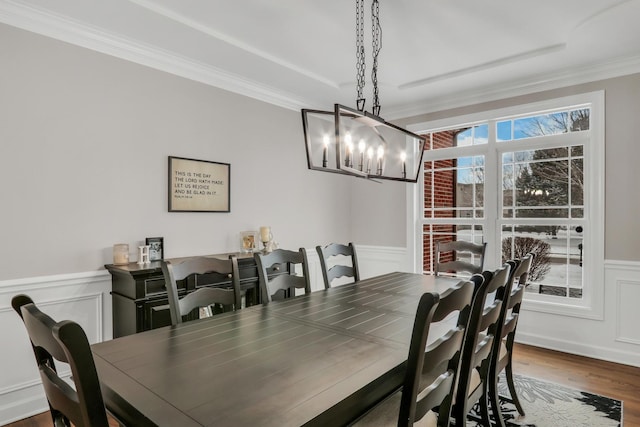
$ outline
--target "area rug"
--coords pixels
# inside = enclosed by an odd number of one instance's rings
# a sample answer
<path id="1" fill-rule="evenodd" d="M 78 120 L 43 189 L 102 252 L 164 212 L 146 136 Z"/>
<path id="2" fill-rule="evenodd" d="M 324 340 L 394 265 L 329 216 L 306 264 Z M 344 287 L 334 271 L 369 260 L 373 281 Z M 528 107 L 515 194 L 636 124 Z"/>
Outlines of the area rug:
<path id="1" fill-rule="evenodd" d="M 540 427 L 619 427 L 623 426 L 622 417 L 622 402 L 618 400 L 573 389 L 561 385 L 523 376 L 515 376 L 514 381 L 519 398 L 526 415 L 521 417 L 513 404 L 501 399 L 501 408 L 507 426 Z M 501 378 L 499 383 L 500 395 L 509 396 L 506 381 Z M 468 427 L 481 425 L 470 421 Z"/>

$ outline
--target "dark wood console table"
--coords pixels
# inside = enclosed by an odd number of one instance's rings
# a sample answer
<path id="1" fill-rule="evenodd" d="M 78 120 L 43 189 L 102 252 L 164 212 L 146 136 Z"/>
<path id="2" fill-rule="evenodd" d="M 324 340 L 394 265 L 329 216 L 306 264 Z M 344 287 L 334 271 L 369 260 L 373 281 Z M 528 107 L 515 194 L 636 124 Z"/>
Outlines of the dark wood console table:
<path id="1" fill-rule="evenodd" d="M 108 264 L 104 266 L 112 274 L 112 289 L 113 337 L 115 338 L 161 327 L 171 324 L 167 295 L 160 261 L 153 261 L 148 264 L 142 265 L 131 263 L 124 265 Z M 240 276 L 240 283 L 246 306 L 252 305 L 261 303 L 258 279 L 257 268 L 252 254 L 233 253 L 206 255 L 227 260 L 232 255 L 237 256 Z M 231 287 L 228 277 L 217 274 L 205 274 L 179 283 L 179 295 L 185 295 L 202 286 Z M 277 266 L 268 271 L 269 275 L 288 274 L 291 266 Z M 178 261 L 186 258 L 174 258 L 169 261 Z M 193 312 L 190 317 L 197 318 L 197 313 Z"/>

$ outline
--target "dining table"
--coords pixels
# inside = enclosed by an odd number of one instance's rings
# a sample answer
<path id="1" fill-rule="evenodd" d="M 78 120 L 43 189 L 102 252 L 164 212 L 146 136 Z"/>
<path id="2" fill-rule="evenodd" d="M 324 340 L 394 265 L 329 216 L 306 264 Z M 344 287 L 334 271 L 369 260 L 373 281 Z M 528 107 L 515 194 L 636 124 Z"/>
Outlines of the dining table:
<path id="1" fill-rule="evenodd" d="M 91 345 L 107 409 L 124 425 L 143 426 L 334 426 L 347 425 L 383 399 L 401 387 L 418 300 L 424 292 L 435 292 L 444 297 L 460 279 L 411 273 L 393 272 L 279 301 L 143 332 Z"/>

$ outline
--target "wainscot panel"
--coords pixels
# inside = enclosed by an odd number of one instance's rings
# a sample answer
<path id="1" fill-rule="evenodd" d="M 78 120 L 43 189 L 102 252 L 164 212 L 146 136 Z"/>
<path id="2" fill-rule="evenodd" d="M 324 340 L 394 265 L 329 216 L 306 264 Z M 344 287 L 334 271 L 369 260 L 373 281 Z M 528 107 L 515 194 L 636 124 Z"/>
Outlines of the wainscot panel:
<path id="1" fill-rule="evenodd" d="M 69 319 L 77 322 L 84 328 L 91 343 L 112 339 L 111 304 L 111 276 L 105 271 L 92 272 L 21 279 L 0 282 L 0 322 L 3 326 L 0 330 L 0 341 L 10 344 L 0 354 L 0 366 L 13 368 L 3 370 L 3 374 L 0 378 L 0 425 L 4 425 L 23 418 L 48 410 L 32 350 L 24 327 L 20 319 L 11 306 L 11 298 L 15 295 L 22 293 L 29 295 L 41 309 L 57 320 Z M 68 370 L 60 369 L 64 376 L 69 376 Z"/>
<path id="2" fill-rule="evenodd" d="M 640 322 L 640 313 L 637 309 L 637 302 L 640 297 L 640 262 L 606 260 L 604 267 L 605 272 L 604 301 L 604 319 L 588 319 L 531 311 L 527 311 L 525 299 L 518 328 L 517 341 L 527 344 L 614 362 L 640 367 L 640 333 L 637 327 Z"/>

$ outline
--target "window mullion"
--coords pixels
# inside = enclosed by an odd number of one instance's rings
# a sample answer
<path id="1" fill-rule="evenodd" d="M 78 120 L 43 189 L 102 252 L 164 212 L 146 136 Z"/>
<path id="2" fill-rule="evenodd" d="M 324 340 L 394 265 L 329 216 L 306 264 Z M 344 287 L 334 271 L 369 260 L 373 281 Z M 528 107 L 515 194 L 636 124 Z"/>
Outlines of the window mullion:
<path id="1" fill-rule="evenodd" d="M 485 157 L 484 207 L 485 211 L 483 225 L 484 232 L 491 242 L 490 236 L 494 236 L 494 241 L 499 242 L 499 230 L 497 230 L 497 221 L 500 201 L 498 188 L 502 188 L 498 181 L 500 177 L 498 155 L 496 148 L 497 135 L 496 132 L 496 121 L 491 119 L 488 123 L 488 136 L 487 149 Z M 487 254 L 486 263 L 486 267 L 496 267 L 500 265 L 501 261 L 501 256 L 499 248 L 495 244 L 489 246 L 494 248 Z"/>

